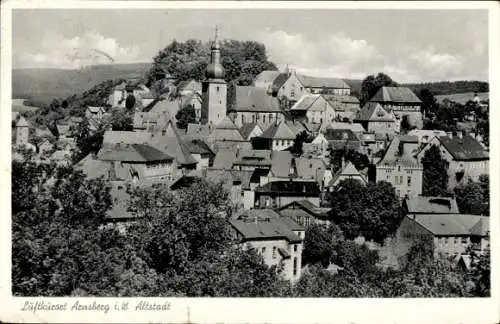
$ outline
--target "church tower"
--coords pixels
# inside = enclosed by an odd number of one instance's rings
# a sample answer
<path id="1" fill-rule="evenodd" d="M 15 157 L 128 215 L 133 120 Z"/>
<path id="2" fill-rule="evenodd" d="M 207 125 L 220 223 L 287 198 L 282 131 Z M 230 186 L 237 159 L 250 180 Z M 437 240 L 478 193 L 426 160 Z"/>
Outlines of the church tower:
<path id="1" fill-rule="evenodd" d="M 217 125 L 225 118 L 227 110 L 226 104 L 227 90 L 227 85 L 224 79 L 224 70 L 220 62 L 220 45 L 217 38 L 217 27 L 216 29 L 215 38 L 211 48 L 211 60 L 206 70 L 206 78 L 202 83 L 202 96 L 201 119 L 202 124 L 212 124 Z"/>

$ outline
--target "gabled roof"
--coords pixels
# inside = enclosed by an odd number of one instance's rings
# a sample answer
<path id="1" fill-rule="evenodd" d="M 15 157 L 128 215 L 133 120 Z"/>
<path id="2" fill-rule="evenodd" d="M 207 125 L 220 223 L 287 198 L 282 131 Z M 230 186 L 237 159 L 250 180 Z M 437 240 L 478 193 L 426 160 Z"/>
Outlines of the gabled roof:
<path id="1" fill-rule="evenodd" d="M 150 113 L 159 114 L 158 115 L 164 112 L 168 113 L 173 117 L 180 108 L 180 101 L 178 100 L 171 100 L 167 98 L 161 97 L 156 99 L 141 110 L 144 112 L 148 112 Z"/>
<path id="2" fill-rule="evenodd" d="M 479 160 L 489 160 L 489 154 L 480 143 L 480 142 L 468 135 L 466 135 L 461 138 L 454 136 L 452 139 L 447 136 L 439 136 L 438 138 L 441 143 L 446 149 L 453 157 L 456 161 Z"/>
<path id="3" fill-rule="evenodd" d="M 106 161 L 138 162 L 148 162 L 170 160 L 174 158 L 166 154 L 149 145 L 145 144 L 118 144 L 114 146 L 108 146 L 101 149 L 98 155 L 101 160 Z"/>
<path id="4" fill-rule="evenodd" d="M 262 132 L 262 130 L 259 124 L 257 123 L 244 123 L 240 129 L 239 128 L 240 133 L 244 139 L 248 139 L 249 136 L 256 127 L 258 127 Z"/>
<path id="5" fill-rule="evenodd" d="M 266 89 L 250 86 L 236 86 L 235 93 L 235 101 L 230 110 L 244 112 L 270 112 L 277 113 L 281 112 L 280 106 L 277 98 L 268 95 Z"/>
<path id="6" fill-rule="evenodd" d="M 120 143 L 129 144 L 144 144 L 148 142 L 151 138 L 151 134 L 146 132 L 119 131 L 105 131 L 103 138 L 103 144 L 116 144 Z"/>
<path id="7" fill-rule="evenodd" d="M 329 107 L 334 108 L 319 94 L 305 94 L 292 106 L 290 110 L 296 110 L 315 111 L 319 111 L 324 112 Z"/>
<path id="8" fill-rule="evenodd" d="M 289 127 L 289 123 L 288 123 L 284 120 L 277 124 L 275 123 L 271 124 L 259 137 L 269 139 L 280 139 L 293 140 L 297 137 L 297 133 Z"/>
<path id="9" fill-rule="evenodd" d="M 236 150 L 230 149 L 222 149 L 218 150 L 214 159 L 213 166 L 214 169 L 232 169 L 233 164 L 236 160 Z"/>
<path id="10" fill-rule="evenodd" d="M 92 154 L 89 154 L 81 160 L 76 164 L 74 166 L 75 170 L 80 170 L 90 179 L 95 179 L 101 177 L 106 177 L 110 168 L 112 162 L 108 161 L 103 161 L 99 159 L 92 156 Z"/>
<path id="11" fill-rule="evenodd" d="M 406 103 L 411 103 L 420 104 L 421 100 L 407 87 L 381 87 L 378 91 L 369 101 L 376 102 L 385 102 Z"/>
<path id="12" fill-rule="evenodd" d="M 416 222 L 435 235 L 440 236 L 465 236 L 472 235 L 487 236 L 489 231 L 489 216 L 483 216 L 464 214 L 419 214 L 415 216 L 411 215 L 406 216 L 411 220 L 415 220 Z"/>
<path id="13" fill-rule="evenodd" d="M 419 197 L 407 198 L 405 201 L 406 206 L 409 213 L 436 214 L 458 214 L 459 211 L 456 200 L 452 198 L 438 197 L 431 197 L 417 196 Z"/>
<path id="14" fill-rule="evenodd" d="M 90 112 L 94 113 L 98 113 L 100 111 L 104 112 L 107 110 L 103 107 L 98 107 L 92 106 L 88 106 L 87 108 Z"/>
<path id="15" fill-rule="evenodd" d="M 238 130 L 238 127 L 231 121 L 227 115 L 226 115 L 221 122 L 220 122 L 216 125 L 216 129 L 225 129 L 234 130 Z"/>
<path id="16" fill-rule="evenodd" d="M 235 159 L 233 164 L 241 165 L 264 166 L 271 166 L 272 162 L 272 158 L 274 157 L 276 152 L 268 150 L 245 150 L 241 149 L 235 151 Z"/>
<path id="17" fill-rule="evenodd" d="M 395 116 L 391 113 L 386 110 L 377 102 L 367 102 L 363 107 L 357 114 L 354 120 L 357 121 L 382 122 L 395 122 Z"/>
<path id="18" fill-rule="evenodd" d="M 377 164 L 377 166 L 390 166 L 399 165 L 413 167 L 421 167 L 420 161 L 415 157 L 419 150 L 418 138 L 415 136 L 396 136 L 392 140 L 383 157 Z"/>
<path id="19" fill-rule="evenodd" d="M 286 82 L 289 79 L 290 75 L 286 73 L 280 73 L 274 80 L 273 85 L 272 83 L 271 89 L 273 92 L 277 92 Z"/>
<path id="20" fill-rule="evenodd" d="M 300 200 L 294 201 L 279 208 L 279 213 L 283 215 L 289 215 L 285 212 L 291 209 L 301 209 L 306 211 L 310 214 L 314 215 L 315 217 L 322 218 L 322 219 L 326 218 L 326 214 L 332 209 L 330 208 L 319 207 L 315 205 L 308 200 L 304 199 L 305 200 Z"/>
<path id="21" fill-rule="evenodd" d="M 284 239 L 291 243 L 295 243 L 302 242 L 302 239 L 293 232 L 293 229 L 298 230 L 305 230 L 304 228 L 297 224 L 292 220 L 283 221 L 282 217 L 271 209 L 255 209 L 251 210 L 245 211 L 235 219 L 230 219 L 229 222 L 236 231 L 242 235 L 244 240 L 277 240 Z"/>
<path id="22" fill-rule="evenodd" d="M 316 77 L 301 75 L 297 75 L 297 77 L 304 87 L 309 88 L 323 88 L 346 89 L 350 89 L 349 85 L 341 79 L 335 78 Z"/>
<path id="23" fill-rule="evenodd" d="M 254 80 L 254 85 L 263 84 L 267 84 L 269 85 L 273 83 L 276 78 L 280 75 L 280 72 L 278 71 L 265 70 L 267 71 L 263 71 L 259 74 L 258 74 Z"/>
<path id="24" fill-rule="evenodd" d="M 316 158 L 311 158 L 301 157 L 299 158 L 295 158 L 295 164 L 297 172 L 298 179 L 311 180 L 318 181 L 322 179 L 326 170 L 326 166 L 324 161 Z"/>
<path id="25" fill-rule="evenodd" d="M 19 117 L 15 119 L 17 119 L 15 126 L 18 127 L 29 127 L 29 125 L 27 121 L 23 116 L 19 115 Z"/>
<path id="26" fill-rule="evenodd" d="M 344 167 L 335 174 L 329 184 L 329 186 L 333 186 L 336 181 L 342 176 L 349 177 L 353 177 L 361 178 L 364 183 L 367 183 L 365 176 L 360 173 L 353 164 L 349 161 L 348 160 Z"/>
<path id="27" fill-rule="evenodd" d="M 209 154 L 213 156 L 215 155 L 214 153 L 207 144 L 203 141 L 202 140 L 194 139 L 195 140 L 184 141 L 184 143 L 187 148 L 191 154 Z"/>
<path id="28" fill-rule="evenodd" d="M 162 136 L 160 145 L 165 145 L 165 149 L 166 153 L 170 155 L 175 157 L 178 163 L 182 165 L 191 164 L 196 164 L 197 160 L 193 157 L 189 151 L 189 149 L 180 137 L 175 127 L 170 120 L 165 131 L 165 136 Z"/>

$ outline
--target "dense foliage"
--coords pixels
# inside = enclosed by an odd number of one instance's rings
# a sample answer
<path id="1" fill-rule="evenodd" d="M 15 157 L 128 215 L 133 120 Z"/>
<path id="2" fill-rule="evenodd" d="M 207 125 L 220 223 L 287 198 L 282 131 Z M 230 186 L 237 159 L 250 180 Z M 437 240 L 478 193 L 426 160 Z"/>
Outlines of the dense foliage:
<path id="1" fill-rule="evenodd" d="M 470 181 L 462 185 L 457 186 L 454 191 L 459 209 L 461 213 L 469 214 L 486 215 L 490 215 L 489 204 L 490 197 L 489 190 L 489 176 L 485 174 L 480 176 L 478 182 Z"/>
<path id="2" fill-rule="evenodd" d="M 344 163 L 351 162 L 355 166 L 357 170 L 362 170 L 366 168 L 370 165 L 370 161 L 368 156 L 357 151 L 352 149 L 344 149 L 337 150 L 330 150 L 330 163 L 332 167 L 332 171 L 335 173 L 342 169 L 342 159 L 344 159 Z"/>
<path id="3" fill-rule="evenodd" d="M 204 43 L 198 40 L 191 39 L 184 42 L 180 42 L 175 40 L 158 53 L 153 59 L 153 66 L 150 71 L 148 77 L 148 83 L 151 84 L 167 75 L 173 76 L 179 81 L 194 79 L 200 81 L 204 79 L 205 71 L 207 66 L 210 61 L 210 42 Z M 276 65 L 268 60 L 264 44 L 252 41 L 223 40 L 220 45 L 221 57 L 221 63 L 225 70 L 225 78 L 227 82 L 235 81 L 240 85 L 250 85 L 256 75 L 265 70 L 276 70 Z"/>
<path id="4" fill-rule="evenodd" d="M 443 81 L 439 82 L 415 83 L 402 84 L 402 86 L 408 87 L 417 94 L 423 89 L 427 89 L 435 95 L 446 95 L 459 93 L 476 92 L 489 92 L 489 85 L 487 82 L 477 81 Z"/>
<path id="5" fill-rule="evenodd" d="M 339 226 L 346 238 L 351 239 L 361 235 L 367 239 L 382 242 L 389 234 L 394 232 L 402 219 L 402 215 L 399 203 L 399 199 L 396 195 L 395 190 L 390 183 L 382 181 L 375 184 L 371 183 L 365 186 L 360 181 L 352 179 L 346 179 L 337 184 L 327 198 L 332 209 L 329 214 L 330 219 Z"/>
<path id="6" fill-rule="evenodd" d="M 360 96 L 360 102 L 362 106 L 374 96 L 381 87 L 386 86 L 398 86 L 398 84 L 392 80 L 389 76 L 383 73 L 379 73 L 376 75 L 370 75 L 365 78 L 362 82 Z"/>
<path id="7" fill-rule="evenodd" d="M 191 105 L 185 105 L 187 106 L 181 108 L 176 114 L 175 116 L 176 120 L 176 126 L 180 129 L 187 129 L 188 125 L 193 123 L 197 123 L 196 114 L 194 107 Z"/>
<path id="8" fill-rule="evenodd" d="M 438 146 L 433 145 L 425 152 L 421 161 L 423 168 L 423 178 L 422 195 L 427 196 L 448 196 L 448 171 L 449 163 L 442 157 Z"/>

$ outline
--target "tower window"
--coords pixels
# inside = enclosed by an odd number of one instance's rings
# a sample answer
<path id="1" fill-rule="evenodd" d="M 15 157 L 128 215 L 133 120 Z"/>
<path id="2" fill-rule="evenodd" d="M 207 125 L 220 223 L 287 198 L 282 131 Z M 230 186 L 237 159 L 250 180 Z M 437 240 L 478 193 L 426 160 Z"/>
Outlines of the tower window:
<path id="1" fill-rule="evenodd" d="M 220 91 L 220 87 L 218 85 L 216 88 L 217 93 L 218 92 Z"/>

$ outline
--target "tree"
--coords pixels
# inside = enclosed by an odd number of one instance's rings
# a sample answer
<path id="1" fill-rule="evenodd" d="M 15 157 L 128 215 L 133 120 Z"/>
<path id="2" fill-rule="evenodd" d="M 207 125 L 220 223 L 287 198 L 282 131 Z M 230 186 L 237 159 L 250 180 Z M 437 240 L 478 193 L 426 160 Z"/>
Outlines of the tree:
<path id="1" fill-rule="evenodd" d="M 125 102 L 125 106 L 128 111 L 134 110 L 133 109 L 136 103 L 136 99 L 134 95 L 130 94 L 131 95 L 128 95 Z"/>
<path id="2" fill-rule="evenodd" d="M 436 100 L 433 94 L 430 90 L 425 88 L 425 89 L 420 90 L 418 97 L 422 101 L 422 105 L 421 110 L 424 115 L 424 116 L 429 114 L 430 113 L 434 114 L 436 112 L 438 105 Z"/>
<path id="3" fill-rule="evenodd" d="M 458 186 L 453 190 L 456 196 L 457 204 L 461 213 L 467 214 L 484 215 L 489 215 L 489 181 L 486 175 L 481 177 L 481 182 L 470 181 L 463 185 Z"/>
<path id="4" fill-rule="evenodd" d="M 118 108 L 112 110 L 110 115 L 106 118 L 101 121 L 102 126 L 100 127 L 106 129 L 110 128 L 114 131 L 133 131 L 134 128 L 133 123 L 133 112 L 129 110 L 124 111 Z"/>
<path id="5" fill-rule="evenodd" d="M 177 121 L 176 124 L 179 129 L 187 129 L 188 125 L 191 124 L 197 124 L 198 122 L 196 118 L 196 114 L 195 110 L 193 106 L 189 104 L 182 108 L 176 113 L 175 117 Z"/>
<path id="6" fill-rule="evenodd" d="M 442 157 L 438 146 L 432 145 L 424 154 L 421 160 L 423 168 L 423 187 L 422 194 L 425 196 L 440 196 L 444 197 L 448 195 L 447 189 L 448 185 L 448 171 L 449 163 Z"/>
<path id="7" fill-rule="evenodd" d="M 307 228 L 304 241 L 304 249 L 302 253 L 302 258 L 303 264 L 315 264 L 319 263 L 326 268 L 335 259 L 337 246 L 343 238 L 342 232 L 336 225 L 332 224 L 328 226 L 313 224 Z"/>
<path id="8" fill-rule="evenodd" d="M 342 163 L 342 159 L 344 159 L 344 162 L 351 162 L 355 166 L 357 170 L 362 170 L 366 168 L 370 165 L 370 161 L 367 156 L 352 149 L 347 149 L 345 148 L 338 150 L 330 150 L 330 163 L 332 167 L 333 172 L 338 172 L 341 168 Z"/>
<path id="9" fill-rule="evenodd" d="M 312 139 L 305 130 L 296 135 L 296 137 L 290 150 L 293 155 L 297 156 L 301 156 L 303 153 L 303 144 L 305 143 L 309 143 L 313 140 Z"/>
<path id="10" fill-rule="evenodd" d="M 328 198 L 332 208 L 329 214 L 330 219 L 337 224 L 347 238 L 352 239 L 362 234 L 368 240 L 373 239 L 381 243 L 389 234 L 394 232 L 402 218 L 399 201 L 391 184 L 383 181 L 375 184 L 371 183 L 365 186 L 358 180 L 347 179 L 342 181 L 334 187 Z"/>
<path id="11" fill-rule="evenodd" d="M 363 105 L 372 98 L 381 87 L 386 86 L 398 86 L 398 84 L 392 80 L 389 76 L 383 73 L 378 73 L 376 76 L 372 75 L 367 76 L 363 81 L 361 87 L 361 95 L 360 101 L 361 105 Z"/>
<path id="12" fill-rule="evenodd" d="M 175 40 L 167 46 L 155 56 L 153 66 L 148 74 L 149 83 L 153 83 L 153 81 L 163 77 L 167 74 L 174 76 L 179 81 L 194 79 L 200 81 L 204 79 L 204 73 L 209 62 L 211 42 L 203 43 L 198 40 L 191 39 L 184 42 L 179 42 Z M 263 44 L 253 41 L 246 41 L 226 40 L 220 43 L 221 59 L 221 63 L 225 70 L 225 78 L 227 82 L 235 81 L 238 85 L 250 85 L 257 74 L 265 70 L 277 70 L 276 65 L 268 60 L 265 47 Z"/>

